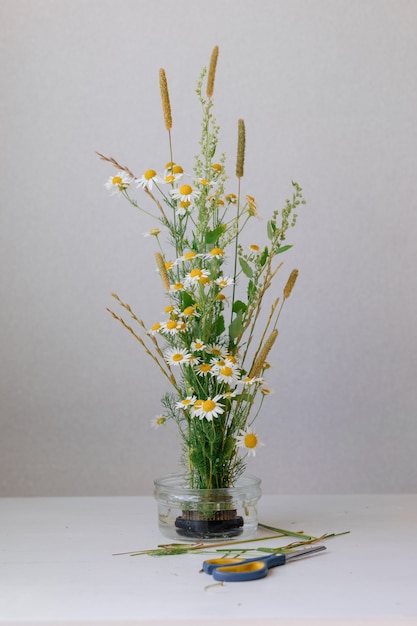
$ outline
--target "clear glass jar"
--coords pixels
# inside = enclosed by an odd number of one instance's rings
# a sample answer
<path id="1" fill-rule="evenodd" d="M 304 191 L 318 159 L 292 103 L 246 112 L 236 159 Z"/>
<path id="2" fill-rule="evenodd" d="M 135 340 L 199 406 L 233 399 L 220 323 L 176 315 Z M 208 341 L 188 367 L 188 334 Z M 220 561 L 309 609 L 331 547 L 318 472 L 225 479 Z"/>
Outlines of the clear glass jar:
<path id="1" fill-rule="evenodd" d="M 206 542 L 227 539 L 245 539 L 254 536 L 258 527 L 257 503 L 261 495 L 260 479 L 253 476 L 243 476 L 238 479 L 234 487 L 221 489 L 189 489 L 187 477 L 182 474 L 169 474 L 154 481 L 155 488 L 154 494 L 158 504 L 158 515 L 159 527 L 162 533 L 169 538 L 176 539 L 198 541 L 202 540 Z"/>

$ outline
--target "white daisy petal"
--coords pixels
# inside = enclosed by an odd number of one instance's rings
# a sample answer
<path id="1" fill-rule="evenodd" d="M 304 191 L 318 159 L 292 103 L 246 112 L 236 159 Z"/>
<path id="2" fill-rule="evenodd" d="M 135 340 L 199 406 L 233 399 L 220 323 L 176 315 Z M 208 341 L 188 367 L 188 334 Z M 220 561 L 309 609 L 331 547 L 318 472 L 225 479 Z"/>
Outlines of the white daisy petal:
<path id="1" fill-rule="evenodd" d="M 241 429 L 240 434 L 236 438 L 236 445 L 238 448 L 242 448 L 246 450 L 247 454 L 251 455 L 256 456 L 256 448 L 264 445 L 259 439 L 257 434 L 249 427 L 245 430 Z"/>
<path id="2" fill-rule="evenodd" d="M 224 413 L 224 406 L 218 401 L 221 399 L 221 395 L 217 395 L 212 398 L 208 398 L 202 401 L 200 406 L 195 412 L 196 416 L 197 416 L 201 419 L 208 419 L 206 420 L 211 421 L 215 418 Z"/>
<path id="3" fill-rule="evenodd" d="M 154 183 L 159 183 L 161 182 L 156 171 L 152 169 L 147 169 L 143 175 L 140 179 L 136 180 L 137 186 L 139 188 L 147 189 L 152 190 Z"/>
<path id="4" fill-rule="evenodd" d="M 112 195 L 121 193 L 128 188 L 130 184 L 130 180 L 124 171 L 120 171 L 114 176 L 110 176 L 105 185 L 108 190 L 112 192 Z"/>

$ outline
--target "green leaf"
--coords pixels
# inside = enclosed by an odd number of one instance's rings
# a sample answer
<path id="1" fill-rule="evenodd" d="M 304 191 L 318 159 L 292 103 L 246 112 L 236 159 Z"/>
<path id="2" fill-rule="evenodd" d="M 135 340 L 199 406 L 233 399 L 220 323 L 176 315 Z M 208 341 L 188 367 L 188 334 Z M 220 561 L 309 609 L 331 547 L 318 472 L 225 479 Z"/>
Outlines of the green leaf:
<path id="1" fill-rule="evenodd" d="M 256 288 L 255 284 L 251 279 L 248 284 L 247 295 L 248 293 L 248 300 L 249 302 L 255 297 L 256 293 Z"/>
<path id="2" fill-rule="evenodd" d="M 229 326 L 229 336 L 232 341 L 234 341 L 239 335 L 243 328 L 242 319 L 242 310 L 239 310 L 235 318 L 234 318 Z"/>
<path id="3" fill-rule="evenodd" d="M 270 221 L 267 222 L 267 235 L 270 240 L 272 240 L 274 236 L 274 234 L 277 228 L 274 222 L 270 220 Z"/>
<path id="4" fill-rule="evenodd" d="M 208 231 L 205 236 L 205 242 L 211 244 L 215 243 L 224 232 L 226 228 L 226 225 L 222 224 L 221 224 L 211 231 Z"/>
<path id="5" fill-rule="evenodd" d="M 225 324 L 224 317 L 220 315 L 216 320 L 216 324 L 214 330 L 217 338 L 218 337 L 225 331 Z"/>
<path id="6" fill-rule="evenodd" d="M 193 297 L 187 292 L 185 290 L 182 294 L 182 300 L 183 308 L 190 307 L 188 306 L 193 306 L 195 302 L 194 301 Z"/>
<path id="7" fill-rule="evenodd" d="M 247 277 L 252 278 L 253 276 L 253 272 L 251 268 L 245 259 L 239 257 L 239 262 L 241 266 L 242 270 Z"/>
<path id="8" fill-rule="evenodd" d="M 293 245 L 284 245 L 286 246 L 278 247 L 277 246 L 275 253 L 278 254 L 286 251 L 293 247 Z"/>
<path id="9" fill-rule="evenodd" d="M 232 310 L 234 313 L 238 313 L 240 311 L 244 312 L 247 310 L 247 306 L 244 302 L 240 300 L 236 300 L 233 305 Z"/>
<path id="10" fill-rule="evenodd" d="M 259 262 L 262 267 L 264 266 L 269 255 L 269 252 L 268 247 L 265 247 L 264 252 L 263 250 L 262 254 L 259 259 Z"/>

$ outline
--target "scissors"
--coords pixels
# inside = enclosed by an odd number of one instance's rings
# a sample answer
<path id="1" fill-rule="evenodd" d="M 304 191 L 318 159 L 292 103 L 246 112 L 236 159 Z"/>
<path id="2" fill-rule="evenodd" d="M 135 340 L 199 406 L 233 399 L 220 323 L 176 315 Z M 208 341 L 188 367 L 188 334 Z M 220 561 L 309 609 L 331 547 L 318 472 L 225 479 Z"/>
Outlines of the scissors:
<path id="1" fill-rule="evenodd" d="M 257 557 L 249 559 L 231 558 L 223 558 L 206 560 L 203 564 L 203 571 L 208 574 L 212 574 L 214 579 L 219 581 L 236 582 L 253 580 L 267 576 L 269 568 L 286 564 L 291 561 L 296 560 L 322 551 L 326 549 L 324 545 L 319 545 L 285 554 L 272 554 L 262 558 Z"/>

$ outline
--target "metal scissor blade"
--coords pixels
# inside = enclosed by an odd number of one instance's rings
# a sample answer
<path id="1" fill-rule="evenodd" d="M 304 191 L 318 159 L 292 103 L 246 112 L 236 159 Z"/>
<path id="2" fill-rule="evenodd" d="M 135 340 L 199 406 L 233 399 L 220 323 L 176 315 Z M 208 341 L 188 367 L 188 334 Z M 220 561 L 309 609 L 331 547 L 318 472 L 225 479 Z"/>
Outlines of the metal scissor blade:
<path id="1" fill-rule="evenodd" d="M 316 545 L 318 546 L 313 546 L 291 553 L 286 554 L 286 562 L 303 558 L 325 550 L 326 550 L 326 546 L 322 545 Z"/>

